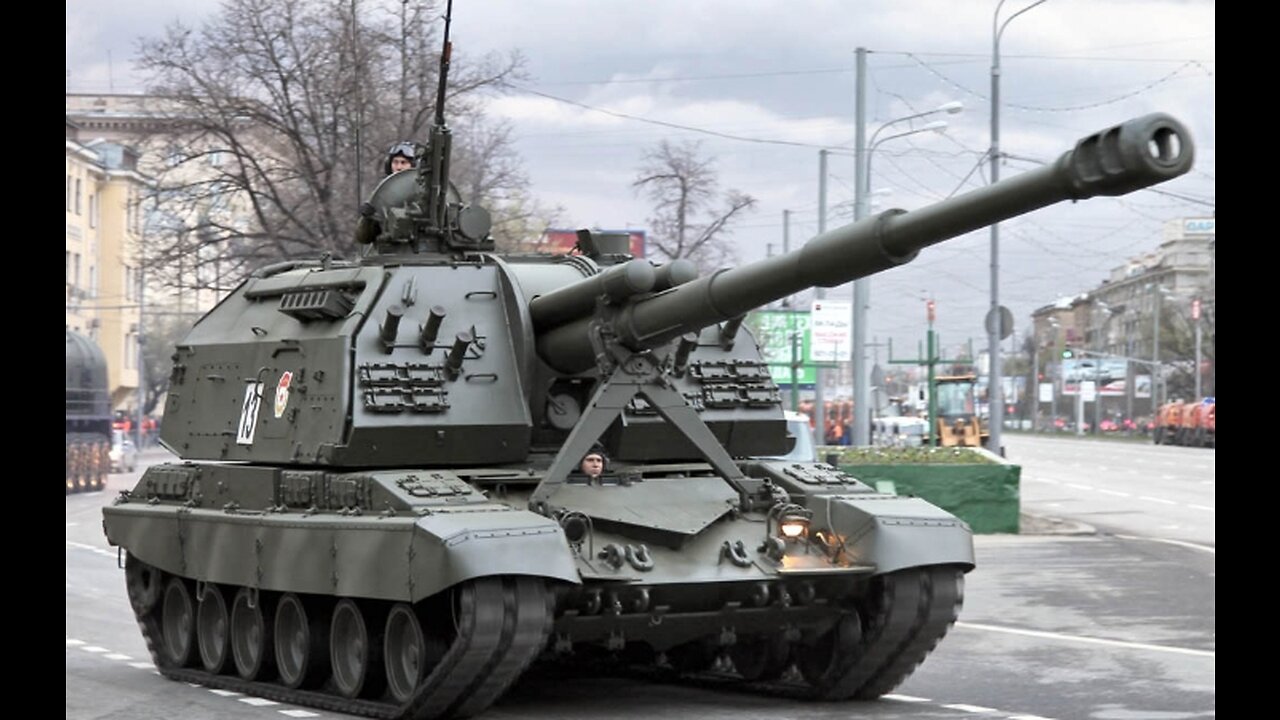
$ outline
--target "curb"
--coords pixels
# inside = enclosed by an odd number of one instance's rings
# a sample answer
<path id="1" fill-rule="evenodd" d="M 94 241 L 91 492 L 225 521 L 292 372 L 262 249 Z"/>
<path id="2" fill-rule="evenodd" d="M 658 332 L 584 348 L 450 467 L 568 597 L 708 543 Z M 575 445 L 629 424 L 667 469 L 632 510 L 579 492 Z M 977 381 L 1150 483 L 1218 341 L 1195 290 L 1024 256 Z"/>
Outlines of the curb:
<path id="1" fill-rule="evenodd" d="M 1093 535 L 1097 534 L 1096 528 L 1086 523 L 1053 516 L 1036 515 L 1023 511 L 1020 515 L 1020 535 L 1055 535 L 1074 536 Z"/>

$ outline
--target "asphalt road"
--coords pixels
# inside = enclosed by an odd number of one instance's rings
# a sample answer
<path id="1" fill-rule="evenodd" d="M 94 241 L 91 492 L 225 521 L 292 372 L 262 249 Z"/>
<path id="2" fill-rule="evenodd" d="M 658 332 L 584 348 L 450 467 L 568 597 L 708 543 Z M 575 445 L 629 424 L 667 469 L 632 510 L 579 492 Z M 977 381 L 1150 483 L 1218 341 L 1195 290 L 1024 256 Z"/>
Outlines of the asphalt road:
<path id="1" fill-rule="evenodd" d="M 1007 435 L 1011 458 L 1024 466 L 1024 508 L 1056 517 L 1062 522 L 1027 521 L 1025 528 L 1062 533 L 977 536 L 978 568 L 967 576 L 965 604 L 958 625 L 896 693 L 876 702 L 818 704 L 728 691 L 713 686 L 612 677 L 570 678 L 532 672 L 484 716 L 495 719 L 653 718 L 658 716 L 701 719 L 874 718 L 886 720 L 953 718 L 1152 720 L 1216 717 L 1216 602 L 1213 515 L 1190 506 L 1213 507 L 1213 451 Z M 136 476 L 113 475 L 108 492 L 67 497 L 66 718 L 209 719 L 224 718 L 339 717 L 332 713 L 275 704 L 165 680 L 154 673 L 125 596 L 123 573 L 101 535 L 101 509 L 119 489 L 132 486 Z M 1108 506 L 1095 496 L 1104 488 L 1134 497 L 1108 496 Z M 1154 496 L 1187 506 L 1141 500 Z"/>

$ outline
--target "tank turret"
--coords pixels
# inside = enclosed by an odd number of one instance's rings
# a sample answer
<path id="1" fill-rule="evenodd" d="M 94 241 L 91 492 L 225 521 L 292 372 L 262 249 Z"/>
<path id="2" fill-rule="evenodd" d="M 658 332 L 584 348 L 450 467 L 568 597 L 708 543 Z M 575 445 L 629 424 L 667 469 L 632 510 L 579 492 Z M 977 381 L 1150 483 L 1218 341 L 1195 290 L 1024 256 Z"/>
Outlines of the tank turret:
<path id="1" fill-rule="evenodd" d="M 1185 173 L 1193 147 L 1182 125 L 1165 115 L 1149 115 L 1088 137 L 1051 166 L 912 212 L 893 211 L 825 233 L 791 254 L 700 277 L 684 260 L 661 264 L 627 256 L 613 239 L 580 232 L 580 254 L 507 256 L 493 252 L 486 212 L 467 207 L 448 184 L 449 136 L 442 113 L 448 56 L 448 14 L 435 126 L 414 170 L 386 177 L 362 209 L 357 234 L 366 252 L 355 262 L 293 260 L 257 271 L 199 321 L 177 348 L 160 437 L 183 461 L 153 466 L 103 514 L 107 539 L 125 550 L 125 587 L 156 666 L 171 679 L 346 713 L 417 720 L 473 716 L 488 707 L 535 661 L 553 662 L 574 655 L 656 665 L 681 673 L 700 672 L 723 660 L 740 687 L 818 700 L 880 697 L 904 681 L 956 621 L 963 599 L 963 574 L 975 567 L 971 532 L 964 521 L 920 499 L 886 494 L 827 464 L 779 459 L 790 447 L 780 393 L 742 316 L 752 308 L 812 286 L 833 286 L 905 263 L 929 245 L 1055 202 L 1128 192 Z M 609 457 L 602 476 L 579 467 L 588 451 Z"/>

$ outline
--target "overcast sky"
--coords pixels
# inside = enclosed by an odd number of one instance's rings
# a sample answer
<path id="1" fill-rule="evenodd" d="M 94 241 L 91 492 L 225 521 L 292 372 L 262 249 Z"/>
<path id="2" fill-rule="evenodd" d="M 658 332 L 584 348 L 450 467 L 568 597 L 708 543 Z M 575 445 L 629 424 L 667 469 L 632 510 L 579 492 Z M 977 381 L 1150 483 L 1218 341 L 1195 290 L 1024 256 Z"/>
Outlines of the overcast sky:
<path id="1" fill-rule="evenodd" d="M 742 262 L 782 248 L 784 209 L 793 211 L 791 243 L 797 245 L 817 230 L 818 147 L 852 148 L 854 135 L 854 50 L 868 48 L 868 134 L 888 121 L 958 100 L 966 106 L 942 135 L 927 133 L 887 141 L 874 152 L 872 185 L 878 206 L 912 209 L 986 182 L 987 165 L 975 170 L 990 143 L 993 0 L 645 0 L 455 0 L 453 37 L 458 57 L 519 47 L 532 75 L 522 90 L 493 102 L 493 112 L 511 120 L 536 195 L 564 208 L 565 227 L 644 228 L 650 211 L 631 189 L 643 150 L 662 140 L 700 140 L 706 153 L 716 158 L 723 189 L 734 188 L 757 197 L 760 206 L 740 223 L 734 237 Z M 1216 176 L 1216 11 L 1214 2 L 1161 0 L 1049 0 L 1011 21 L 1001 39 L 1001 150 L 1013 156 L 1001 169 L 1002 179 L 1056 158 L 1082 136 L 1132 117 L 1163 110 L 1188 124 L 1196 144 L 1196 166 L 1189 175 L 1157 187 L 1174 195 L 1146 191 L 1050 208 L 1001 224 L 1000 300 L 1014 312 L 1016 331 L 1024 332 L 1032 309 L 1094 287 L 1128 259 L 1156 250 L 1166 219 L 1214 215 Z M 937 299 L 939 332 L 950 349 L 970 338 L 985 348 L 982 320 L 990 304 L 990 234 L 985 230 L 925 250 L 914 263 L 875 277 L 872 284 L 870 336 L 894 339 L 895 355 L 912 354 L 924 335 L 924 298 Z M 218 9 L 216 0 L 67 0 L 67 90 L 72 92 L 141 91 L 130 67 L 136 36 L 157 34 L 174 19 L 197 25 Z M 853 157 L 834 156 L 829 171 L 828 229 L 851 220 Z M 1001 19 L 1027 6 L 1031 0 L 1007 0 Z M 679 130 L 659 122 L 708 131 Z"/>

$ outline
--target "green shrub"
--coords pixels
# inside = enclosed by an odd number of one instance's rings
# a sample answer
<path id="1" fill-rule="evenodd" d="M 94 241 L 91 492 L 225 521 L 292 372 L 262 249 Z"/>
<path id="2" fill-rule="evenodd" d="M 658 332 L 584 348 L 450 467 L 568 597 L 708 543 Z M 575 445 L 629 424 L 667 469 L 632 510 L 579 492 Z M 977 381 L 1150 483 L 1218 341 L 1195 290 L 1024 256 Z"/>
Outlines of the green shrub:
<path id="1" fill-rule="evenodd" d="M 819 449 L 819 458 L 825 461 L 829 454 L 839 454 L 839 465 L 881 465 L 904 464 L 1000 464 L 989 455 L 972 448 L 892 447 L 858 447 L 824 446 Z"/>

